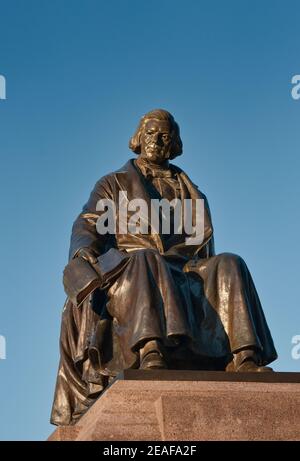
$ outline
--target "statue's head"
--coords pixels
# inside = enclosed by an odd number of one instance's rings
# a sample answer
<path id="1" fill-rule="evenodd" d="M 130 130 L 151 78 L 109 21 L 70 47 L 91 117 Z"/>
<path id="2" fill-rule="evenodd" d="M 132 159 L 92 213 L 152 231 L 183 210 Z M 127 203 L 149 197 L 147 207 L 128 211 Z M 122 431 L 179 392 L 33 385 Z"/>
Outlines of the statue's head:
<path id="1" fill-rule="evenodd" d="M 132 151 L 151 162 L 156 163 L 162 163 L 167 160 L 172 159 L 181 154 L 182 154 L 182 142 L 180 136 L 179 126 L 175 121 L 172 115 L 167 111 L 160 109 L 156 109 L 145 114 L 141 119 L 138 127 L 132 138 L 130 139 L 129 146 Z"/>

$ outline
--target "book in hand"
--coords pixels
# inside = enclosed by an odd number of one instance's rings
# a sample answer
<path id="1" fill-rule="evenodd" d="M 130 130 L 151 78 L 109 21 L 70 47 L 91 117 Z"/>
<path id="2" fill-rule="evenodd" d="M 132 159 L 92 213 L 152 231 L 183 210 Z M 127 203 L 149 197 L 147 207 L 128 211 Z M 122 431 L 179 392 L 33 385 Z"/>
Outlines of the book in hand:
<path id="1" fill-rule="evenodd" d="M 70 261 L 64 269 L 63 280 L 65 291 L 73 304 L 78 308 L 86 298 L 97 288 L 106 289 L 115 281 L 117 277 L 129 260 L 129 255 L 114 248 L 112 248 L 105 253 L 97 258 L 97 264 L 91 264 L 85 259 L 81 257 L 76 257 Z"/>
<path id="2" fill-rule="evenodd" d="M 127 263 L 129 262 L 129 255 L 125 252 L 112 247 L 105 253 L 101 255 L 97 258 L 97 263 L 95 268 L 99 275 L 101 280 L 101 289 L 108 288 L 114 282 Z"/>
<path id="3" fill-rule="evenodd" d="M 74 306 L 79 307 L 86 298 L 97 288 L 101 286 L 101 280 L 98 273 L 92 265 L 85 259 L 81 257 L 76 257 L 70 261 L 65 268 L 63 274 L 63 280 L 64 288 L 66 293 L 70 299 Z"/>

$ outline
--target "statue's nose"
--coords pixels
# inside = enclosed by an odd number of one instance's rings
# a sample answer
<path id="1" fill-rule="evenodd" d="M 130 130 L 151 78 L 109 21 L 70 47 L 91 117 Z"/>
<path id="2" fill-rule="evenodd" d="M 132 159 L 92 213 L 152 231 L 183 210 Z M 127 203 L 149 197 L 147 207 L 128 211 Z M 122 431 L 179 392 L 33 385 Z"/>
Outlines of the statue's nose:
<path id="1" fill-rule="evenodd" d="M 161 145 L 162 143 L 162 135 L 161 137 L 160 133 L 155 133 L 153 137 L 153 142 L 155 142 L 157 144 Z"/>

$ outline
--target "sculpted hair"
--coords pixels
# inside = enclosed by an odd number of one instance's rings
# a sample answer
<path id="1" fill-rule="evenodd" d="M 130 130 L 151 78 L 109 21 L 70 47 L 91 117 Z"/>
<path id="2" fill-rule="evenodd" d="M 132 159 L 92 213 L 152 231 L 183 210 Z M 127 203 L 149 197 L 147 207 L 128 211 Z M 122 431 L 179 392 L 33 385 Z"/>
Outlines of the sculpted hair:
<path id="1" fill-rule="evenodd" d="M 168 111 L 161 109 L 157 109 L 149 112 L 142 117 L 140 121 L 137 129 L 135 133 L 132 137 L 129 142 L 129 147 L 134 153 L 139 154 L 141 153 L 141 136 L 143 132 L 146 122 L 153 119 L 161 121 L 161 120 L 169 122 L 171 127 L 171 135 L 172 141 L 170 153 L 170 159 L 173 159 L 178 156 L 182 154 L 182 149 L 183 145 L 180 136 L 180 132 L 179 127 L 173 117 Z"/>

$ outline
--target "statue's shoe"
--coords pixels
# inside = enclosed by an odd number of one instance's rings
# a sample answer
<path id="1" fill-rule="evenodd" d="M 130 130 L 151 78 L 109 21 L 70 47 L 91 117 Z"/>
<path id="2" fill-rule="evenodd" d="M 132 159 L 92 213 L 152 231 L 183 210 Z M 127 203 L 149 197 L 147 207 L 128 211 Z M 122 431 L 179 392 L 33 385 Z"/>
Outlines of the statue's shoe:
<path id="1" fill-rule="evenodd" d="M 155 351 L 149 353 L 145 356 L 143 358 L 140 365 L 140 369 L 146 370 L 157 369 L 166 369 L 167 367 L 165 360 L 163 358 L 159 352 Z"/>
<path id="2" fill-rule="evenodd" d="M 273 369 L 270 367 L 264 366 L 260 366 L 256 364 L 253 360 L 247 360 L 241 364 L 236 370 L 238 372 L 273 372 Z"/>

